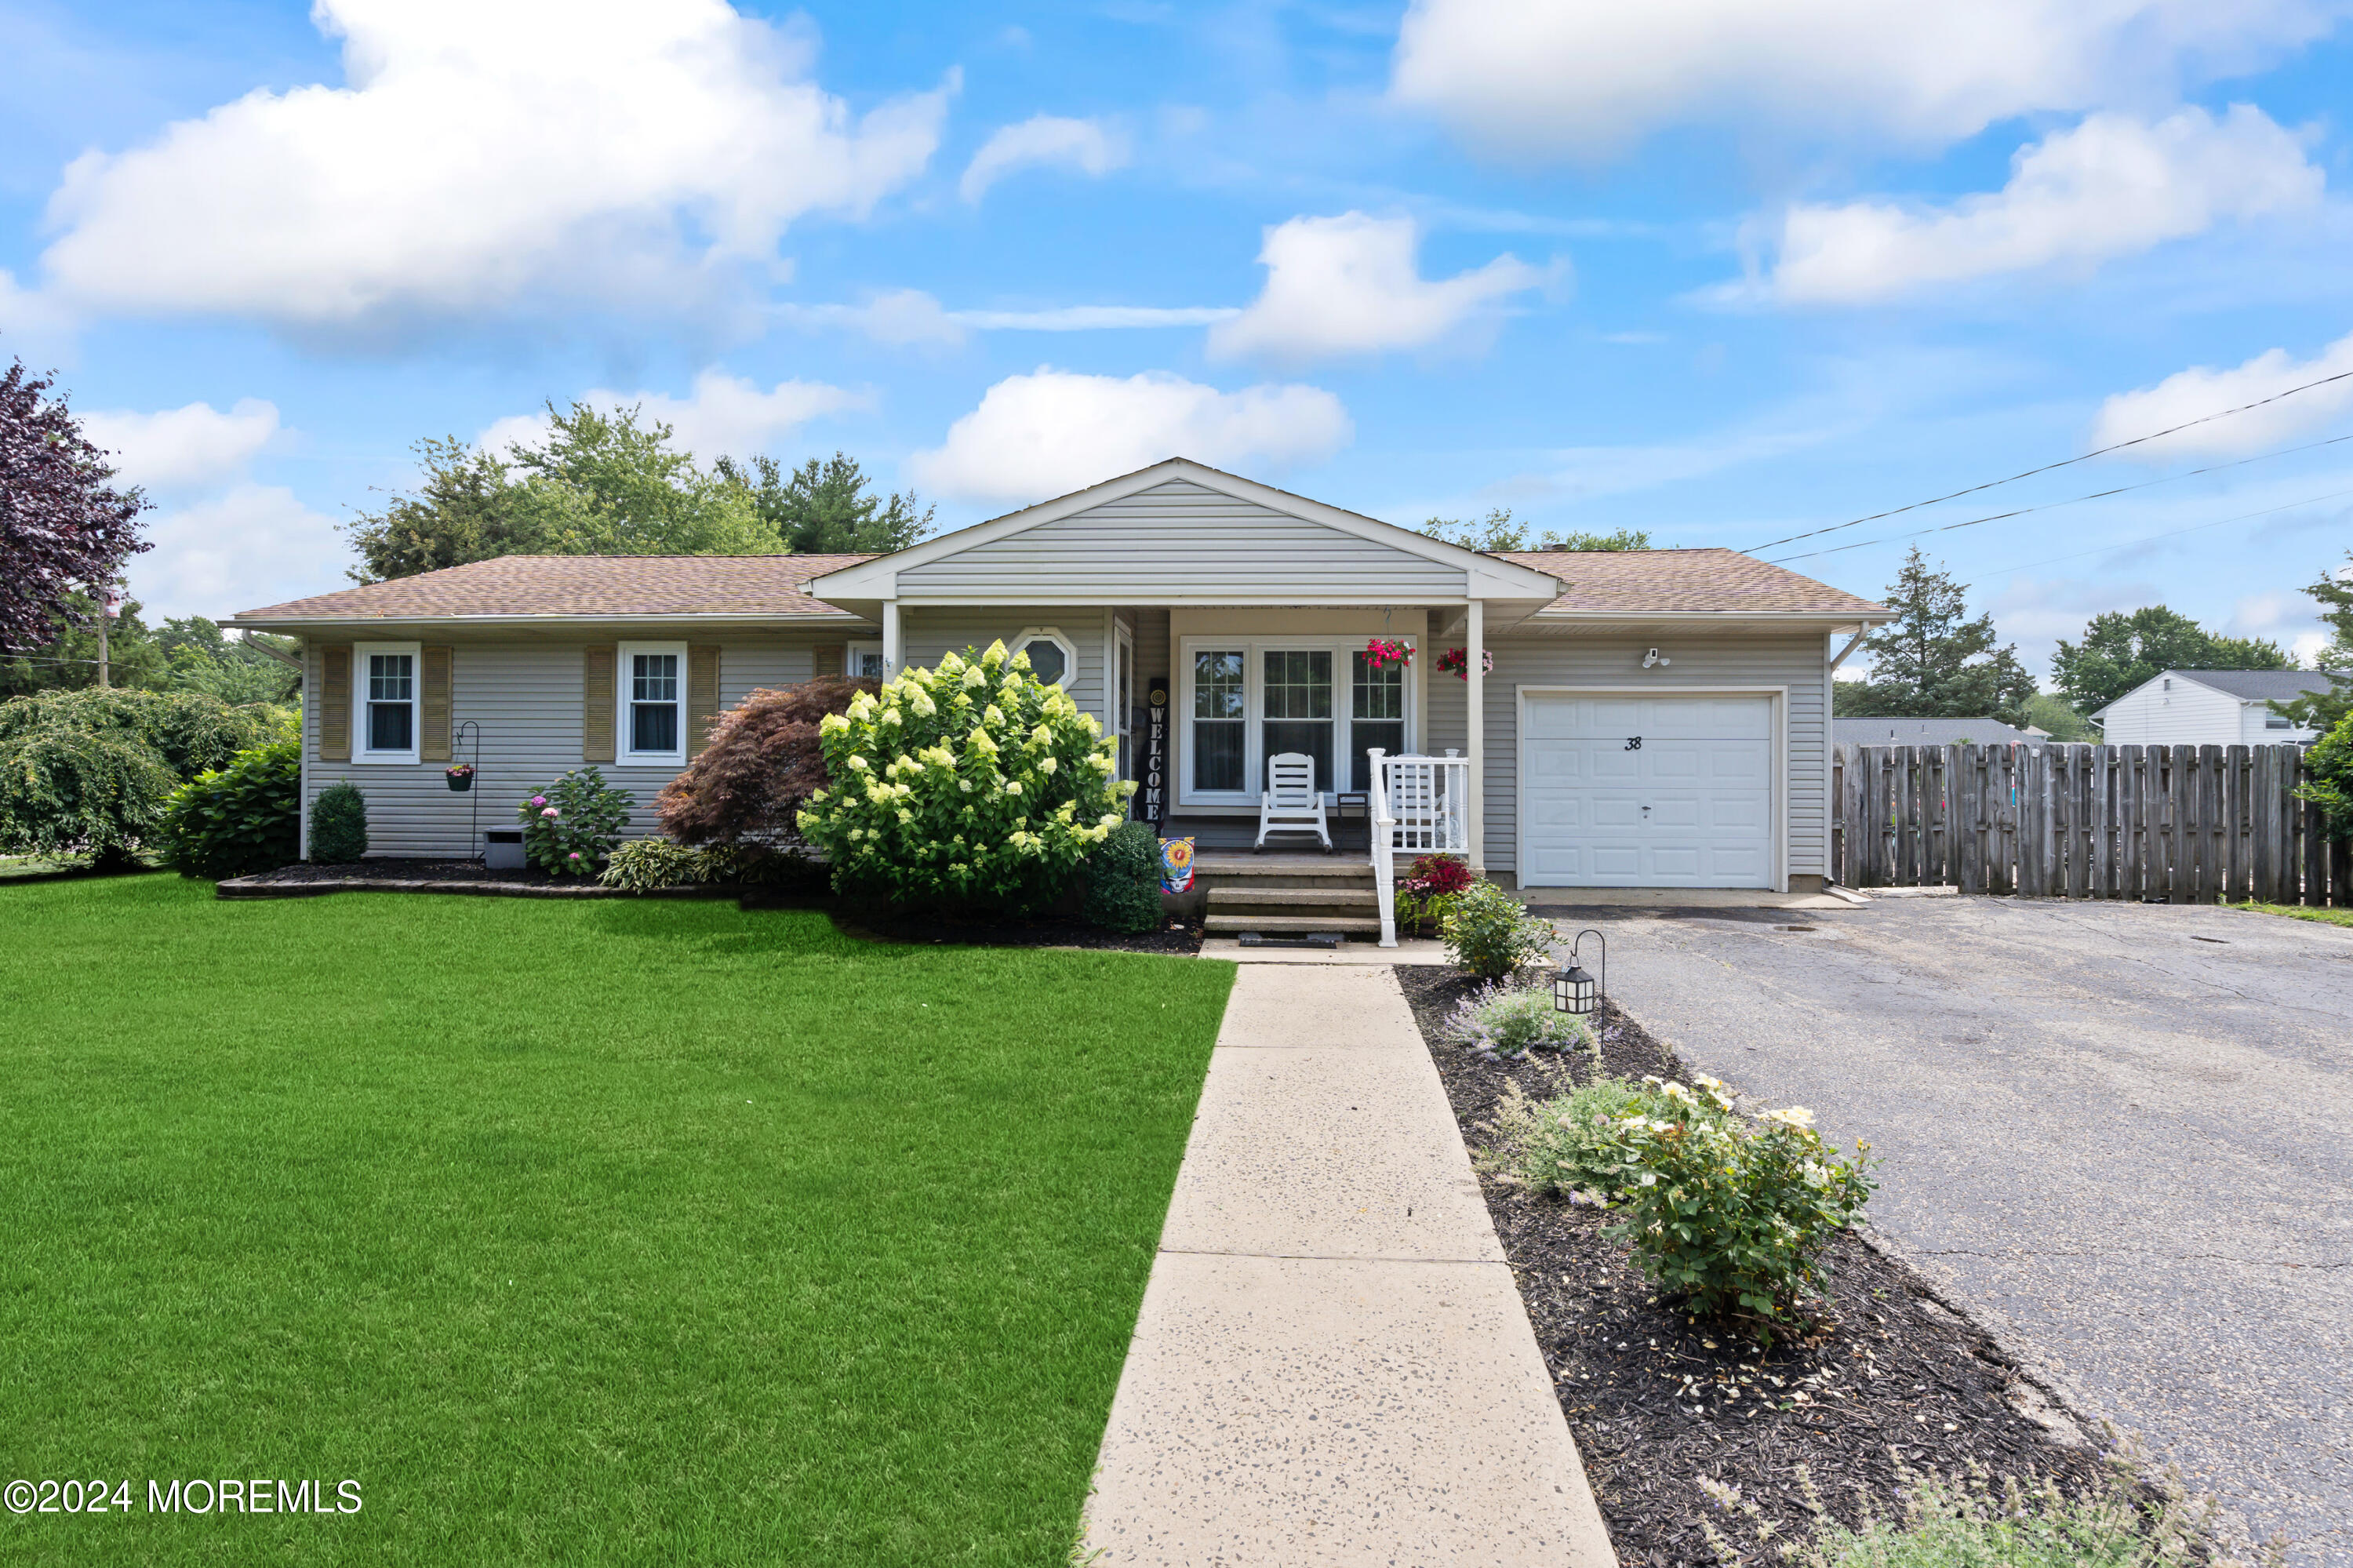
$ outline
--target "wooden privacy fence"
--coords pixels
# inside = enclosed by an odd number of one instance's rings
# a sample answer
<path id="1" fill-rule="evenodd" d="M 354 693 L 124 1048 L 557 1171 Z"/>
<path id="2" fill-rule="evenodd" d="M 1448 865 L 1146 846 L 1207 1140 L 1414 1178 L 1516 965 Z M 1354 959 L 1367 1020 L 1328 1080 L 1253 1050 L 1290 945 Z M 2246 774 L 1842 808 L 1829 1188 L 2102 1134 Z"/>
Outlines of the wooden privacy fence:
<path id="1" fill-rule="evenodd" d="M 2189 902 L 2245 901 L 2353 907 L 2353 847 L 2327 838 L 2318 809 L 2294 797 L 2304 773 L 2296 747 L 1988 746 L 1841 746 L 1833 750 L 1832 865 L 1835 881 L 1854 887 L 1951 885 L 1966 893 Z"/>

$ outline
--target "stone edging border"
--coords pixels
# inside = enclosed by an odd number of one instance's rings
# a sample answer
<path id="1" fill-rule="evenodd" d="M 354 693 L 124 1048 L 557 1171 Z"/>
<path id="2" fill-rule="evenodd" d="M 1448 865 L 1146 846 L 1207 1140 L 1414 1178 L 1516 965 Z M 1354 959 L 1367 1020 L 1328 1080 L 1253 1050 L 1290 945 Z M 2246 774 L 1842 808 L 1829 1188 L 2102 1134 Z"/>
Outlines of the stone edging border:
<path id="1" fill-rule="evenodd" d="M 272 882 L 255 877 L 224 879 L 216 884 L 216 897 L 223 899 L 298 898 L 349 892 L 372 892 L 569 899 L 594 898 L 738 898 L 754 890 L 746 884 L 708 884 L 660 888 L 641 893 L 596 885 L 573 885 L 441 880 L 352 878 L 298 882 Z"/>

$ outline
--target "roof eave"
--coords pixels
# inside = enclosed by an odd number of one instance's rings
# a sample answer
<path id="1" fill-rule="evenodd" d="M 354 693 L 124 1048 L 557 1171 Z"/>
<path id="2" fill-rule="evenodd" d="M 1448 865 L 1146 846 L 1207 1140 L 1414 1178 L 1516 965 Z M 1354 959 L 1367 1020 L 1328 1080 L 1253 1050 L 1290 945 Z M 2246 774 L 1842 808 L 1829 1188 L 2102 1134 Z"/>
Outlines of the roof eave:
<path id="1" fill-rule="evenodd" d="M 745 612 L 644 611 L 582 613 L 531 613 L 442 616 L 408 614 L 268 617 L 244 612 L 218 623 L 225 628 L 287 633 L 406 628 L 480 629 L 586 628 L 651 623 L 677 623 L 714 630 L 774 628 L 798 625 L 838 625 L 856 621 L 856 616 L 828 606 L 814 610 Z"/>

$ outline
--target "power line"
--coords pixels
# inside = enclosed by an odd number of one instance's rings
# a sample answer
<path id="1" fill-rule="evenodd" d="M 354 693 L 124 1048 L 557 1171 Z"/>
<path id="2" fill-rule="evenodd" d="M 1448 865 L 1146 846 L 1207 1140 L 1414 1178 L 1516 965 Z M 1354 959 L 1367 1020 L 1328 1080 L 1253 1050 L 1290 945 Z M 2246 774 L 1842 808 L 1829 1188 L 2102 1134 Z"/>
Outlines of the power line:
<path id="1" fill-rule="evenodd" d="M 2346 371 L 2292 387 L 2244 405 L 2213 413 L 2181 424 L 1990 482 L 1831 526 L 1805 532 L 1754 546 L 1744 552 L 1748 554 L 1916 510 L 2065 467 L 2159 439 L 2220 418 L 2233 416 L 2327 385 L 2353 378 L 2353 371 Z"/>
<path id="2" fill-rule="evenodd" d="M 2353 434 L 2347 435 L 2116 487 L 2066 500 L 2016 509 L 2012 511 L 1786 556 L 1774 558 L 1769 564 L 1781 564 L 1981 524 L 2105 498 L 2143 489 L 2353 440 Z"/>
<path id="3" fill-rule="evenodd" d="M 1978 575 L 1997 577 L 2007 573 L 2130 547 L 2293 509 L 2353 495 L 2353 489 L 2348 489 L 2176 530 L 2109 543 L 2096 547 L 2028 563 L 1991 569 Z"/>

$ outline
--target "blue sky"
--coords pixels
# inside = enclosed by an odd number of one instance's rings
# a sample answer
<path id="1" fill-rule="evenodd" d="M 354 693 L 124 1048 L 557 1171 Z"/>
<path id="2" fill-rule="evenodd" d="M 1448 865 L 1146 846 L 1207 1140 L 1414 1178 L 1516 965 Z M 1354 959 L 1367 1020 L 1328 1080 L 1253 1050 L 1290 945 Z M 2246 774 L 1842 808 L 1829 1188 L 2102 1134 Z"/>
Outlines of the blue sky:
<path id="1" fill-rule="evenodd" d="M 0 350 L 58 370 L 78 408 L 160 503 L 132 586 L 156 612 L 220 614 L 341 585 L 349 556 L 334 524 L 408 482 L 418 437 L 513 438 L 546 399 L 644 397 L 703 454 L 849 452 L 957 526 L 1178 451 L 1398 523 L 1506 507 L 1545 527 L 1647 527 L 1659 544 L 1750 546 L 1939 495 L 2353 368 L 2346 3 L 1994 0 L 1928 18 L 1835 0 L 1620 5 L 1460 0 L 1394 5 L 753 6 L 426 0 L 72 5 L 0 0 Z M 1817 577 L 1876 594 L 1915 530 L 2158 479 L 2132 493 L 1956 530 L 1927 539 L 2037 667 L 2094 611 L 2162 601 L 2227 630 L 2314 641 L 2314 606 L 2295 590 L 2353 546 L 2353 405 L 2351 380 L 1976 497 L 1762 553 Z"/>

